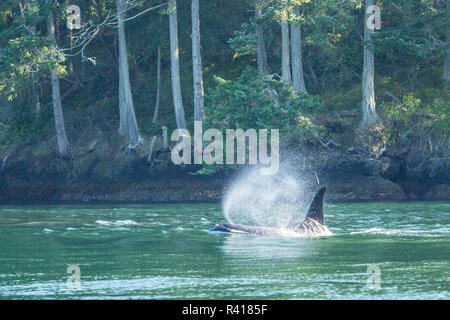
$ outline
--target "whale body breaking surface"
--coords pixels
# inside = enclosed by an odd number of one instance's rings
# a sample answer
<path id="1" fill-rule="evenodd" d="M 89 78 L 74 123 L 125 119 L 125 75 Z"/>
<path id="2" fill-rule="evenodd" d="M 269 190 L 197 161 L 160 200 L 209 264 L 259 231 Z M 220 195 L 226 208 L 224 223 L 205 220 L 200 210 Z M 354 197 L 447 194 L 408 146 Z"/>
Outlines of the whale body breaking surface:
<path id="1" fill-rule="evenodd" d="M 324 223 L 323 212 L 323 200 L 326 189 L 324 186 L 316 194 L 310 206 L 305 218 L 297 228 L 293 230 L 286 230 L 264 227 L 258 227 L 241 225 L 237 225 L 230 223 L 226 223 L 216 224 L 213 228 L 208 231 L 212 232 L 226 232 L 224 233 L 240 232 L 259 235 L 275 235 L 297 237 L 310 237 L 330 235 L 332 234 L 328 228 Z"/>

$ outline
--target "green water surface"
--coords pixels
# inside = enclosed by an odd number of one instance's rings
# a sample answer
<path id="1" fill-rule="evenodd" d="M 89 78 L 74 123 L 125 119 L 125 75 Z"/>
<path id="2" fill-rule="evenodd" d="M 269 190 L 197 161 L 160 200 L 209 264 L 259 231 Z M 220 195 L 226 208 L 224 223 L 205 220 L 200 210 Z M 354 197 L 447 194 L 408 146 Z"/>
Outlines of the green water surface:
<path id="1" fill-rule="evenodd" d="M 450 202 L 410 202 L 405 203 L 368 203 L 334 204 L 325 206 L 325 219 L 333 235 L 317 239 L 274 236 L 266 237 L 243 234 L 212 234 L 207 231 L 215 224 L 224 220 L 220 204 L 119 205 L 0 206 L 0 299 L 129 299 L 347 299 L 449 299 L 450 240 L 449 236 Z M 79 288 L 67 284 L 69 265 L 79 266 L 81 280 Z M 380 289 L 370 288 L 367 284 L 368 278 L 377 274 L 367 274 L 368 266 L 379 271 Z"/>

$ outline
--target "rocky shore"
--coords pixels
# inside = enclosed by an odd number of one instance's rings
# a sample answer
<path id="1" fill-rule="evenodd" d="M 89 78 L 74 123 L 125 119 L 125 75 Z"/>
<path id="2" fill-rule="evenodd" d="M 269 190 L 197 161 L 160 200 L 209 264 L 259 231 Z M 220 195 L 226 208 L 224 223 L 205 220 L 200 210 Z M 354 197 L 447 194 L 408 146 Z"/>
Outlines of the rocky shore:
<path id="1" fill-rule="evenodd" d="M 86 141 L 90 141 L 85 148 L 73 148 L 71 158 L 60 158 L 54 148 L 56 144 L 55 138 L 50 136 L 37 142 L 18 146 L 0 147 L 0 203 L 35 202 L 111 201 L 136 202 L 220 201 L 227 187 L 239 173 L 247 168 L 219 170 L 211 175 L 201 175 L 197 173 L 201 166 L 175 166 L 170 161 L 168 153 L 159 153 L 157 162 L 151 166 L 147 161 L 148 141 L 133 154 L 124 154 L 123 145 L 118 135 L 113 132 L 106 133 L 101 131 L 92 132 L 81 135 L 74 145 L 82 145 Z M 336 145 L 328 147 L 312 145 L 293 146 L 281 154 L 282 170 L 288 170 L 290 174 L 305 180 L 312 190 L 319 184 L 328 186 L 327 201 L 391 201 L 414 200 L 450 200 L 450 158 L 429 158 L 425 152 L 420 152 L 412 147 L 397 151 L 387 150 L 378 159 L 371 159 L 363 151 L 356 148 L 342 148 Z M 283 160 L 290 164 L 283 169 Z"/>

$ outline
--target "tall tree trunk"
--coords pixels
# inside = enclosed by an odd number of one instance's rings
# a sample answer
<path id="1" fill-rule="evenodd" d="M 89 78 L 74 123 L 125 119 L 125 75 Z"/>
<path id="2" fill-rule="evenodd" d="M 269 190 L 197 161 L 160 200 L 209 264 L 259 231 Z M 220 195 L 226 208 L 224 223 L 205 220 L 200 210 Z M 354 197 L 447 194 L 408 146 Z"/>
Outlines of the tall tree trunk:
<path id="1" fill-rule="evenodd" d="M 155 123 L 157 122 L 159 116 L 160 102 L 160 97 L 161 75 L 161 46 L 158 46 L 157 63 L 157 85 L 156 100 L 153 118 L 152 122 Z M 153 161 L 156 152 L 156 148 L 157 136 L 153 136 L 152 139 L 150 150 L 148 157 L 148 161 L 151 162 Z"/>
<path id="2" fill-rule="evenodd" d="M 445 58 L 444 71 L 444 73 L 443 78 L 446 83 L 449 83 L 450 81 L 450 49 L 447 49 L 447 54 Z M 447 0 L 446 5 L 447 13 L 447 17 L 450 21 L 450 0 Z M 446 40 L 448 46 L 450 43 L 450 32 L 448 29 L 446 35 Z"/>
<path id="3" fill-rule="evenodd" d="M 169 0 L 169 11 L 170 9 L 169 18 L 170 40 L 171 68 L 172 88 L 173 101 L 176 119 L 177 129 L 186 129 L 186 125 L 184 109 L 182 98 L 181 89 L 180 79 L 179 62 L 179 52 L 177 22 L 177 13 L 176 0 Z"/>
<path id="4" fill-rule="evenodd" d="M 122 135 L 128 135 L 130 147 L 135 148 L 141 141 L 137 122 L 135 114 L 130 82 L 129 73 L 128 56 L 127 54 L 126 39 L 124 24 L 124 11 L 127 7 L 126 0 L 116 0 L 118 20 L 118 30 L 119 52 L 119 98 L 120 120 L 119 133 Z"/>
<path id="5" fill-rule="evenodd" d="M 292 77 L 294 89 L 296 93 L 301 93 L 306 92 L 304 77 L 302 58 L 301 37 L 301 27 L 299 22 L 295 22 L 291 24 L 291 33 L 292 67 Z M 300 11 L 298 6 L 295 6 L 293 10 L 296 17 L 300 17 Z"/>
<path id="6" fill-rule="evenodd" d="M 281 24 L 282 44 L 282 77 L 283 81 L 287 82 L 291 82 L 290 63 L 289 58 L 290 54 L 289 49 L 289 27 L 287 22 L 285 21 L 286 17 L 284 17 L 285 14 L 286 16 L 286 9 L 283 9 L 283 16 L 282 20 Z M 282 6 L 286 5 L 286 0 L 283 0 Z"/>
<path id="7" fill-rule="evenodd" d="M 165 126 L 162 127 L 163 131 L 163 150 L 167 151 L 168 149 L 169 151 L 168 134 L 168 128 Z"/>
<path id="8" fill-rule="evenodd" d="M 86 76 L 86 62 L 82 55 L 81 57 L 81 61 L 80 76 L 80 80 L 81 84 L 83 84 L 85 80 Z M 86 1 L 81 1 L 81 12 L 85 12 L 86 6 Z"/>
<path id="9" fill-rule="evenodd" d="M 120 118 L 119 125 L 119 134 L 123 136 L 127 136 L 128 132 L 127 110 L 126 105 L 122 102 L 125 101 L 125 98 L 123 80 L 121 74 L 120 61 L 119 64 L 119 114 Z"/>
<path id="10" fill-rule="evenodd" d="M 36 114 L 39 115 L 39 114 L 41 110 L 40 97 L 38 88 L 38 84 L 36 82 L 35 76 L 33 73 L 32 78 L 32 102 Z M 36 25 L 33 25 L 32 28 L 32 32 L 35 33 L 36 31 Z"/>
<path id="11" fill-rule="evenodd" d="M 200 44 L 200 29 L 199 6 L 199 0 L 192 0 L 191 10 L 192 18 L 192 47 L 193 69 L 194 93 L 194 120 L 201 121 L 204 117 L 204 90 L 203 85 L 202 64 Z"/>
<path id="12" fill-rule="evenodd" d="M 81 62 L 80 78 L 80 82 L 83 83 L 84 83 L 84 82 L 86 78 L 86 74 L 87 70 L 86 71 L 87 67 L 86 62 L 82 57 Z"/>
<path id="13" fill-rule="evenodd" d="M 69 149 L 69 144 L 66 133 L 61 101 L 60 86 L 56 68 L 52 66 L 51 71 L 52 100 L 55 122 L 55 126 L 57 135 L 58 149 L 60 154 L 65 156 L 68 155 Z M 55 29 L 53 13 L 49 13 L 47 20 L 47 25 L 48 37 L 54 48 L 55 46 Z"/>
<path id="14" fill-rule="evenodd" d="M 32 75 L 32 105 L 34 106 L 34 110 L 36 114 L 39 114 L 41 109 L 39 93 L 35 79 L 35 77 L 36 76 Z"/>
<path id="15" fill-rule="evenodd" d="M 371 42 L 373 29 L 369 29 L 367 25 L 368 20 L 372 13 L 367 11 L 367 7 L 374 5 L 374 0 L 366 0 L 365 2 L 364 35 L 364 59 L 363 64 L 362 87 L 362 123 L 365 125 L 370 125 L 378 121 L 378 117 L 376 111 L 375 95 L 374 80 L 374 56 Z"/>
<path id="16" fill-rule="evenodd" d="M 258 2 L 255 8 L 255 18 L 257 25 L 256 29 L 257 39 L 257 64 L 258 74 L 261 75 L 267 74 L 268 70 L 267 57 L 264 39 L 264 34 L 263 27 L 259 22 L 262 16 L 262 12 L 260 8 Z"/>
<path id="17" fill-rule="evenodd" d="M 69 70 L 69 75 L 72 75 L 74 71 L 73 64 L 73 43 L 72 45 L 73 39 L 73 31 L 71 30 L 69 30 L 70 46 L 70 53 Z"/>

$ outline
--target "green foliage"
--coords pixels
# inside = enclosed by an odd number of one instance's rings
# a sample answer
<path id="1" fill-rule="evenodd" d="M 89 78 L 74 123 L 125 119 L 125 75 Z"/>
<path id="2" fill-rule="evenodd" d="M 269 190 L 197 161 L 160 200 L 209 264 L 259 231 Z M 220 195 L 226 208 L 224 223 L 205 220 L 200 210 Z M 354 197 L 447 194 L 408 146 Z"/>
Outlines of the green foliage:
<path id="1" fill-rule="evenodd" d="M 257 71 L 248 67 L 237 80 L 226 80 L 216 76 L 217 86 L 209 91 L 206 111 L 207 127 L 216 128 L 223 130 L 231 128 L 247 130 L 251 128 L 256 129 L 279 129 L 281 137 L 303 141 L 322 134 L 322 130 L 306 115 L 319 108 L 320 102 L 317 97 L 306 94 L 297 97 L 290 86 L 279 81 L 257 76 Z"/>
<path id="2" fill-rule="evenodd" d="M 322 112 L 335 111 L 349 110 L 353 109 L 360 108 L 361 98 L 361 85 L 362 84 L 358 83 L 349 88 L 341 88 L 340 90 L 336 90 L 325 92 L 322 96 L 324 103 L 325 108 L 321 110 Z"/>
<path id="3" fill-rule="evenodd" d="M 162 124 L 158 121 L 155 123 L 151 122 L 147 124 L 141 125 L 140 128 L 141 133 L 142 133 L 149 136 L 162 135 Z"/>
<path id="4" fill-rule="evenodd" d="M 445 1 L 419 0 L 383 0 L 376 4 L 381 7 L 382 17 L 382 28 L 373 34 L 373 43 L 377 60 L 381 62 L 379 72 L 397 76 L 408 80 L 410 89 L 414 90 L 421 77 L 420 73 L 428 69 L 433 65 L 440 64 L 443 60 L 449 45 L 445 40 L 446 33 L 450 28 L 450 22 L 446 14 Z"/>
<path id="5" fill-rule="evenodd" d="M 448 101 L 440 97 L 436 97 L 428 103 L 424 104 L 421 98 L 414 94 L 410 93 L 405 95 L 400 99 L 381 104 L 380 109 L 388 129 L 387 138 L 389 142 L 393 144 L 402 143 L 414 136 L 418 137 L 422 135 L 431 128 L 431 132 L 446 135 L 450 134 L 450 110 L 448 107 Z"/>
<path id="6" fill-rule="evenodd" d="M 401 100 L 392 103 L 386 104 L 381 108 L 384 112 L 386 119 L 390 121 L 394 121 L 399 120 L 403 122 L 407 125 L 409 125 L 411 120 L 411 116 L 418 110 L 421 101 L 412 94 L 404 95 Z"/>
<path id="7" fill-rule="evenodd" d="M 256 54 L 257 39 L 256 36 L 253 25 L 246 23 L 244 23 L 239 30 L 234 31 L 233 37 L 228 40 L 228 43 L 235 53 L 234 58 L 237 58 L 241 56 L 252 54 Z"/>
<path id="8" fill-rule="evenodd" d="M 194 172 L 190 173 L 192 175 L 201 175 L 206 176 L 215 174 L 218 171 L 216 167 L 212 165 L 203 164 L 202 168 Z"/>
<path id="9" fill-rule="evenodd" d="M 294 126 L 291 127 L 289 131 L 288 141 L 300 142 L 309 141 L 313 141 L 321 138 L 325 136 L 326 132 L 324 127 L 313 122 L 313 120 L 309 117 L 300 115 L 295 118 Z"/>
<path id="10" fill-rule="evenodd" d="M 33 79 L 36 79 L 45 72 L 49 72 L 50 67 L 56 67 L 59 75 L 63 77 L 66 73 L 65 67 L 61 63 L 65 60 L 63 56 L 49 47 L 47 41 L 33 36 L 25 35 L 9 40 L 7 45 L 1 52 L 6 58 L 0 62 L 0 94 L 6 94 L 9 100 L 15 99 L 20 92 L 22 88 L 26 87 L 27 83 Z"/>
<path id="11" fill-rule="evenodd" d="M 14 19 L 8 28 L 4 28 L 0 33 L 0 95 L 6 95 L 10 101 L 16 98 L 24 89 L 28 89 L 30 81 L 35 81 L 49 73 L 50 68 L 56 68 L 59 75 L 62 76 L 66 75 L 64 63 L 65 59 L 64 55 L 55 47 L 51 44 L 46 35 L 42 35 L 41 31 L 35 25 L 47 16 L 51 2 L 43 0 L 38 1 L 28 0 L 23 2 L 23 14 L 15 11 L 11 13 Z"/>
<path id="12" fill-rule="evenodd" d="M 448 136 L 450 133 L 450 110 L 448 100 L 449 99 L 438 97 L 431 104 L 427 104 L 423 109 L 425 113 L 433 114 L 434 118 L 432 124 L 432 130 L 436 133 L 440 133 Z"/>
<path id="13" fill-rule="evenodd" d="M 39 116 L 22 107 L 17 112 L 13 120 L 8 124 L 0 123 L 0 145 L 16 144 L 19 143 L 28 142 L 36 138 L 41 134 L 48 130 L 52 127 L 52 111 L 50 107 L 43 107 L 40 112 Z"/>
<path id="14" fill-rule="evenodd" d="M 210 127 L 223 128 L 279 128 L 283 142 L 313 140 L 329 134 L 316 122 L 345 113 L 346 120 L 339 132 L 352 132 L 359 121 L 361 99 L 363 0 L 287 0 L 213 0 L 200 3 L 203 74 L 207 100 L 207 122 Z M 376 3 L 382 10 L 382 28 L 373 33 L 373 46 L 375 53 L 375 81 L 377 110 L 386 126 L 389 141 L 407 140 L 409 136 L 419 136 L 425 129 L 441 135 L 449 135 L 448 88 L 442 86 L 443 61 L 448 51 L 446 33 L 450 26 L 446 14 L 445 1 L 421 0 L 381 0 Z M 69 46 L 69 32 L 65 26 L 65 1 L 41 0 L 20 0 L 26 6 L 22 16 L 17 0 L 0 2 L 0 101 L 11 100 L 0 105 L 0 114 L 9 107 L 7 114 L 16 114 L 12 123 L 3 120 L 0 134 L 2 143 L 28 140 L 51 126 L 50 115 L 35 119 L 30 101 L 32 83 L 36 83 L 42 106 L 51 103 L 49 72 L 51 67 L 57 67 L 60 78 L 61 94 L 69 92 L 73 83 L 81 79 L 81 62 L 79 56 L 63 57 L 61 48 Z M 167 25 L 167 7 L 163 7 L 126 22 L 127 42 L 130 70 L 136 114 L 143 135 L 160 133 L 162 123 L 172 129 L 175 125 L 171 93 L 169 37 Z M 96 57 L 96 65 L 88 65 L 82 86 L 63 100 L 63 109 L 87 112 L 94 103 L 104 107 L 105 112 L 96 119 L 101 127 L 115 129 L 118 116 L 118 87 L 116 43 L 117 29 L 106 26 L 89 45 L 88 54 Z M 256 65 L 256 26 L 263 27 L 269 67 L 275 75 L 280 73 L 281 47 L 280 20 L 301 23 L 303 64 L 307 90 L 311 95 L 295 96 L 290 85 L 268 78 L 259 78 L 251 68 Z M 188 126 L 192 127 L 193 117 L 191 47 L 191 2 L 177 0 L 182 92 Z M 82 22 L 99 23 L 116 11 L 114 0 L 74 0 L 69 3 L 81 6 Z M 152 121 L 156 87 L 156 54 L 158 45 L 162 47 L 162 77 L 160 121 L 153 126 Z M 55 15 L 57 48 L 53 49 L 47 38 L 46 18 L 50 9 Z M 157 4 L 157 0 L 151 0 L 127 12 L 129 17 Z M 262 9 L 262 18 L 255 21 L 254 14 L 255 5 Z M 386 90 L 401 98 L 397 102 L 386 96 Z M 293 6 L 299 6 L 299 15 L 294 15 Z M 73 71 L 66 71 L 71 63 Z M 45 120 L 46 125 L 38 124 Z"/>

